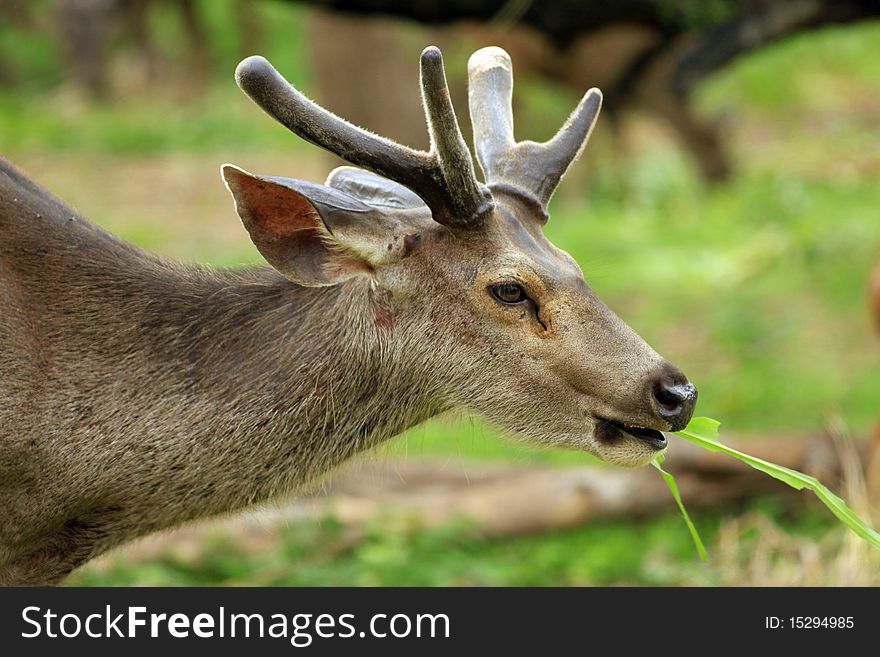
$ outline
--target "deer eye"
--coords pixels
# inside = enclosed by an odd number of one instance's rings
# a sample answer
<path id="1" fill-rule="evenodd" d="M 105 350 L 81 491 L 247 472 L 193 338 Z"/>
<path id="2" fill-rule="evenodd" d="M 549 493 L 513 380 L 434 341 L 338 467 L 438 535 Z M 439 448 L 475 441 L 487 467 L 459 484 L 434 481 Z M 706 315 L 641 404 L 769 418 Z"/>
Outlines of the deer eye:
<path id="1" fill-rule="evenodd" d="M 528 296 L 520 285 L 510 283 L 493 285 L 490 289 L 492 296 L 499 302 L 510 305 L 523 303 L 528 300 Z"/>

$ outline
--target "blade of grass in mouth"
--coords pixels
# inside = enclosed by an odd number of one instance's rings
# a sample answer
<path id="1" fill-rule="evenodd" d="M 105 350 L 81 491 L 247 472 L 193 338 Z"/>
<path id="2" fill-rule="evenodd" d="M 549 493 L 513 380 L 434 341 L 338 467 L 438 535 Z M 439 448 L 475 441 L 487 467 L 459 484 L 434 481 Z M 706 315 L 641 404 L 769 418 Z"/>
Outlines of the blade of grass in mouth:
<path id="1" fill-rule="evenodd" d="M 792 469 L 777 465 L 724 445 L 718 439 L 718 429 L 720 423 L 709 418 L 694 418 L 684 430 L 674 434 L 709 451 L 727 454 L 766 474 L 783 482 L 795 489 L 800 490 L 806 489 L 812 491 L 838 519 L 857 535 L 868 542 L 876 549 L 880 549 L 880 534 L 861 518 L 839 497 L 815 478 Z M 673 478 L 661 468 L 663 458 L 657 458 L 653 464 L 662 474 L 684 516 L 701 556 L 705 561 L 705 551 L 685 510 Z"/>
<path id="2" fill-rule="evenodd" d="M 662 464 L 665 459 L 664 455 L 661 453 L 652 461 L 652 465 L 659 471 L 671 492 L 677 504 L 690 533 L 698 553 L 702 561 L 708 562 L 708 555 L 705 547 L 694 524 L 691 519 L 682 501 L 678 487 L 674 477 L 662 468 Z"/>

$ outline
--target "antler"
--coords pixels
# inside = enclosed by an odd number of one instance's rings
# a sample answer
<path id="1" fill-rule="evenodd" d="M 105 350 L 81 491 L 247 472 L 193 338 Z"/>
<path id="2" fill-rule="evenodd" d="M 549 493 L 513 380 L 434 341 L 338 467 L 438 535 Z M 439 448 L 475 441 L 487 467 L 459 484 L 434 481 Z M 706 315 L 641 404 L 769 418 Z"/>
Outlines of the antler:
<path id="1" fill-rule="evenodd" d="M 332 152 L 353 164 L 363 167 L 404 185 L 420 196 L 431 210 L 435 220 L 450 227 L 475 228 L 494 207 L 490 191 L 476 179 L 470 152 L 461 134 L 449 94 L 440 50 L 435 47 L 427 47 L 421 55 L 421 90 L 432 146 L 427 152 L 407 147 L 358 127 L 336 116 L 305 97 L 277 72 L 267 60 L 259 56 L 248 57 L 236 69 L 236 80 L 241 89 L 260 107 L 287 128 L 308 141 Z"/>
<path id="2" fill-rule="evenodd" d="M 513 133 L 512 98 L 512 64 L 509 56 L 502 48 L 486 47 L 474 53 L 469 60 L 469 103 L 477 158 L 490 187 L 501 185 L 512 186 L 518 191 L 534 196 L 544 210 L 565 172 L 582 151 L 598 116 L 602 99 L 601 91 L 594 88 L 589 90 L 563 126 L 551 140 L 543 143 L 528 141 L 516 142 Z"/>

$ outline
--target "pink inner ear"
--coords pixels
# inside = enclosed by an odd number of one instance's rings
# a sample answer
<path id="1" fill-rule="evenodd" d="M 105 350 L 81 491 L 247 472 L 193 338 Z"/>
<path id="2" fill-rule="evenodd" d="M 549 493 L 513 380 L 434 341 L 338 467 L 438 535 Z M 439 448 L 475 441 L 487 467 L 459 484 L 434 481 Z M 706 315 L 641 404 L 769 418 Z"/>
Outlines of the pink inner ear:
<path id="1" fill-rule="evenodd" d="M 236 208 L 257 249 L 272 266 L 296 283 L 307 286 L 335 284 L 358 273 L 368 272 L 372 269 L 366 261 L 328 246 L 324 239 L 323 222 L 317 210 L 305 196 L 281 184 L 263 180 L 228 166 L 224 171 L 224 176 L 236 201 Z"/>
<path id="2" fill-rule="evenodd" d="M 240 187 L 242 199 L 253 224 L 269 236 L 280 238 L 288 237 L 300 231 L 307 230 L 314 231 L 317 237 L 317 227 L 321 221 L 316 210 L 307 199 L 293 190 L 289 190 L 280 185 L 269 183 L 250 177 L 240 176 L 237 181 Z"/>

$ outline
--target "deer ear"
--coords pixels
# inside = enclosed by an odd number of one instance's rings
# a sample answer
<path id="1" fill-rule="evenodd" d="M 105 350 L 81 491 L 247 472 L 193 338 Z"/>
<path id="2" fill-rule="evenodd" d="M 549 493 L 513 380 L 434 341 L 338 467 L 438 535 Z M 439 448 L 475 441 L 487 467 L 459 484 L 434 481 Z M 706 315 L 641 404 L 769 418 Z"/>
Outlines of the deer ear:
<path id="1" fill-rule="evenodd" d="M 393 227 L 380 211 L 338 190 L 318 184 L 284 178 L 256 176 L 229 164 L 221 167 L 221 174 L 234 199 L 237 212 L 256 247 L 270 264 L 292 281 L 305 286 L 324 286 L 336 284 L 353 276 L 371 273 L 375 265 L 388 258 L 392 249 L 375 249 L 375 242 L 396 242 L 387 232 Z"/>

